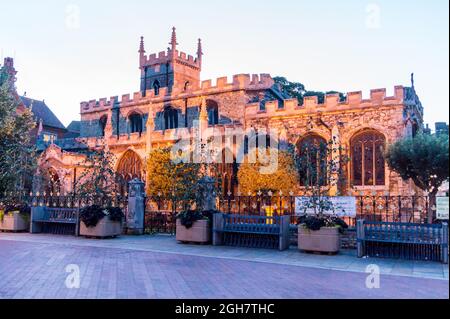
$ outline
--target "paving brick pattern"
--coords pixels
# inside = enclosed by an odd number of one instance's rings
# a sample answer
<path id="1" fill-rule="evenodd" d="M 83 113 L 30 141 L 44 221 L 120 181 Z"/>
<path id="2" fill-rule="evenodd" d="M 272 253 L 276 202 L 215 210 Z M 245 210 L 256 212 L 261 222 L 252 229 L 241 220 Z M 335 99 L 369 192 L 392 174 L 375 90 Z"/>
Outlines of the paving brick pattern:
<path id="1" fill-rule="evenodd" d="M 367 289 L 365 283 L 367 274 L 362 273 L 240 260 L 128 249 L 77 245 L 66 243 L 50 243 L 4 240 L 0 239 L 0 298 L 64 298 L 68 299 L 87 298 L 163 298 L 193 298 L 197 299 L 218 298 L 258 298 L 271 299 L 288 298 L 449 298 L 449 281 L 402 276 L 381 275 L 381 289 Z M 65 267 L 71 263 L 79 266 L 81 278 L 79 289 L 68 289 L 65 284 L 68 274 Z"/>

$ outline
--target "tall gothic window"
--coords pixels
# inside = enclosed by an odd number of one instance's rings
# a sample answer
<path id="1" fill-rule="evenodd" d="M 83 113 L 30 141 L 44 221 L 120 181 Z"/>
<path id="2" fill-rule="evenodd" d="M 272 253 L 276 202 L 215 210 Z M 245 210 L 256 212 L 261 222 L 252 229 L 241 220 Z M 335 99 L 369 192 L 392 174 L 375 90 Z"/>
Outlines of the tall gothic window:
<path id="1" fill-rule="evenodd" d="M 220 122 L 219 121 L 218 105 L 215 101 L 211 100 L 207 100 L 206 103 L 207 103 L 208 123 L 210 125 L 216 125 Z"/>
<path id="2" fill-rule="evenodd" d="M 164 118 L 165 124 L 164 128 L 167 129 L 173 129 L 178 128 L 178 114 L 177 110 L 172 107 L 167 107 L 164 111 Z"/>
<path id="3" fill-rule="evenodd" d="M 236 193 L 238 183 L 237 179 L 238 169 L 239 168 L 236 160 L 234 156 L 230 156 L 231 151 L 228 149 L 223 149 L 221 155 L 221 160 L 218 165 L 216 171 L 212 172 L 217 179 L 220 184 L 222 195 L 227 199 L 229 195 L 232 199 Z M 227 163 L 227 158 L 233 158 L 233 163 Z"/>
<path id="4" fill-rule="evenodd" d="M 159 81 L 157 80 L 155 80 L 153 84 L 153 88 L 155 96 L 159 95 L 160 87 L 161 86 Z"/>
<path id="5" fill-rule="evenodd" d="M 383 155 L 386 141 L 384 136 L 379 132 L 372 130 L 366 130 L 356 135 L 351 139 L 352 175 L 352 181 L 354 186 L 368 186 L 385 185 L 385 161 Z"/>
<path id="6" fill-rule="evenodd" d="M 129 150 L 122 157 L 118 165 L 116 175 L 117 173 L 117 180 L 120 191 L 124 193 L 128 191 L 128 182 L 135 178 L 142 179 L 142 162 L 138 154 L 133 151 Z"/>
<path id="7" fill-rule="evenodd" d="M 142 117 L 140 114 L 134 113 L 129 116 L 130 133 L 142 133 L 143 130 Z"/>
<path id="8" fill-rule="evenodd" d="M 300 178 L 300 186 L 307 186 L 318 185 L 323 186 L 327 185 L 327 152 L 328 144 L 326 140 L 318 135 L 312 134 L 302 138 L 298 144 L 298 149 L 300 160 L 299 170 Z"/>
<path id="9" fill-rule="evenodd" d="M 99 121 L 100 130 L 100 134 L 103 138 L 105 135 L 105 130 L 107 122 L 107 116 L 105 115 L 101 117 Z"/>

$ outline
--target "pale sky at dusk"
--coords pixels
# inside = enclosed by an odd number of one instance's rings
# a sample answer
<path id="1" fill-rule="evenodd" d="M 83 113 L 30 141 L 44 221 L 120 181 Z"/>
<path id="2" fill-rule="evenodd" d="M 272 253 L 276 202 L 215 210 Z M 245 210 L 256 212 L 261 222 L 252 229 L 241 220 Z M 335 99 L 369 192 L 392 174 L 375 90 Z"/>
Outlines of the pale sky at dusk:
<path id="1" fill-rule="evenodd" d="M 168 46 L 172 26 L 176 26 L 180 51 L 195 55 L 197 38 L 202 38 L 204 53 L 202 80 L 242 73 L 269 73 L 273 76 L 280 75 L 302 83 L 311 90 L 363 91 L 363 98 L 369 97 L 369 89 L 387 87 L 387 95 L 392 95 L 394 85 L 410 86 L 410 73 L 414 71 L 416 90 L 424 106 L 426 122 L 449 121 L 449 31 L 448 0 L 380 1 L 345 0 L 341 1 L 255 0 L 240 1 L 236 0 L 155 1 L 151 0 L 102 1 L 0 0 L 0 50 L 2 57 L 13 56 L 18 74 L 17 88 L 20 94 L 26 91 L 28 97 L 44 100 L 65 125 L 79 118 L 79 102 L 139 91 L 138 48 L 140 35 L 144 36 L 147 54 L 165 50 Z"/>

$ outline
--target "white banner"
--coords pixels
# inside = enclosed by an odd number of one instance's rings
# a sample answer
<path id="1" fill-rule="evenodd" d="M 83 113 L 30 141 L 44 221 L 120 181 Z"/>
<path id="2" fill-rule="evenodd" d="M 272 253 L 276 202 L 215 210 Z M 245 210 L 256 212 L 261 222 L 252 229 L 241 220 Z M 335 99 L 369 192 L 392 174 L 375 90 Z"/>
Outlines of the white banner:
<path id="1" fill-rule="evenodd" d="M 335 211 L 334 214 L 340 217 L 356 217 L 356 198 L 348 196 L 349 197 L 327 197 L 333 205 Z M 305 214 L 305 207 L 310 200 L 310 197 L 296 197 L 295 202 L 295 213 L 297 216 Z M 314 214 L 314 208 L 306 208 L 306 214 Z M 333 214 L 333 210 L 332 211 L 324 212 L 326 214 Z"/>
<path id="2" fill-rule="evenodd" d="M 436 200 L 436 213 L 437 219 L 442 220 L 448 220 L 449 218 L 449 197 L 437 197 Z"/>

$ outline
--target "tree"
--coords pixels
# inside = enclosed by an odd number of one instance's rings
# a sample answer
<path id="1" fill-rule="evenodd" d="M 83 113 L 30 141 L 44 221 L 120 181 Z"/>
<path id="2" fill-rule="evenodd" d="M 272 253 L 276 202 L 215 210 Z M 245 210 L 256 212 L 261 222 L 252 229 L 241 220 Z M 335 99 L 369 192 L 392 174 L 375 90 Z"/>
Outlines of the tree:
<path id="1" fill-rule="evenodd" d="M 301 83 L 296 82 L 292 82 L 288 81 L 285 77 L 282 77 L 278 76 L 273 78 L 276 84 L 280 85 L 282 92 L 283 92 L 290 96 L 294 98 L 297 98 L 300 104 L 303 102 L 303 96 L 306 91 L 305 86 Z"/>
<path id="2" fill-rule="evenodd" d="M 266 192 L 271 191 L 274 193 L 281 191 L 287 196 L 291 191 L 295 192 L 297 188 L 298 174 L 295 164 L 294 157 L 290 151 L 278 151 L 278 168 L 275 173 L 269 174 L 262 174 L 260 171 L 261 167 L 265 166 L 265 159 L 259 156 L 256 163 L 249 163 L 248 155 L 245 157 L 244 162 L 240 166 L 238 173 L 239 186 L 242 193 L 246 194 L 250 192 L 254 194 L 260 191 Z"/>
<path id="3" fill-rule="evenodd" d="M 83 171 L 75 184 L 74 195 L 83 195 L 83 196 L 97 199 L 103 202 L 114 200 L 113 196 L 117 190 L 116 175 L 114 167 L 116 160 L 115 154 L 111 153 L 108 147 L 103 145 L 96 149 L 91 149 L 85 153 L 86 158 L 81 165 Z"/>
<path id="4" fill-rule="evenodd" d="M 152 150 L 148 156 L 147 167 L 148 189 L 148 195 L 155 197 L 159 197 L 163 199 L 168 199 L 174 203 L 181 203 L 184 207 L 188 207 L 192 204 L 198 202 L 199 198 L 199 184 L 198 182 L 201 177 L 200 164 L 194 163 L 185 163 L 172 160 L 171 148 L 158 148 Z"/>
<path id="5" fill-rule="evenodd" d="M 277 84 L 281 87 L 281 91 L 290 96 L 297 99 L 300 105 L 303 105 L 304 97 L 309 96 L 318 96 L 318 103 L 324 103 L 326 94 L 339 94 L 340 101 L 345 101 L 346 97 L 344 93 L 336 91 L 329 91 L 325 92 L 317 91 L 312 91 L 306 90 L 305 86 L 301 83 L 297 82 L 292 82 L 288 81 L 285 77 L 278 77 L 273 78 L 276 84 Z"/>
<path id="6" fill-rule="evenodd" d="M 36 161 L 37 157 L 35 147 L 31 141 L 31 132 L 35 125 L 32 112 L 27 108 L 21 115 L 17 114 L 18 101 L 15 95 L 15 88 L 3 68 L 0 72 L 0 193 L 30 191 L 31 185 L 31 178 L 36 168 Z"/>
<path id="7" fill-rule="evenodd" d="M 431 224 L 433 217 L 432 207 L 435 205 L 436 198 L 439 188 L 449 177 L 449 140 L 448 135 L 431 135 L 420 133 L 413 137 L 407 137 L 396 142 L 388 147 L 385 156 L 387 163 L 391 169 L 399 174 L 404 181 L 412 179 L 416 186 L 429 193 L 430 208 L 428 212 L 428 220 Z"/>

